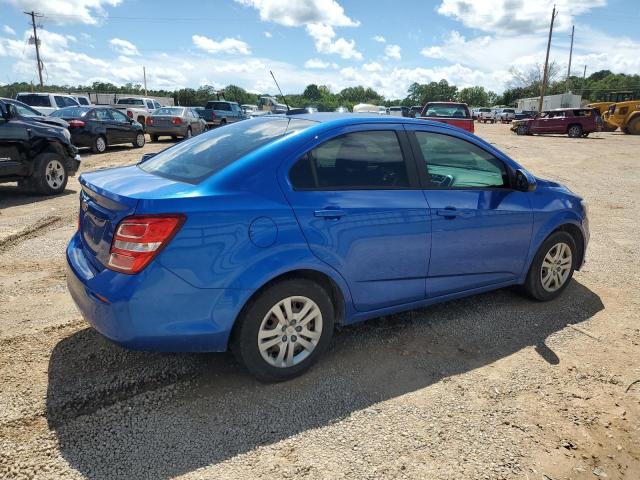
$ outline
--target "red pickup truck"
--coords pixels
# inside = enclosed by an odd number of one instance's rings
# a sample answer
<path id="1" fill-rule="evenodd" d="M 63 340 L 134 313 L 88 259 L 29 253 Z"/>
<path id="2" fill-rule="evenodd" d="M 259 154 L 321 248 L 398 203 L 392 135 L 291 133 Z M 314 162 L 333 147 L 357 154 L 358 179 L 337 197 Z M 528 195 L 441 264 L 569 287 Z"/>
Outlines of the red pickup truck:
<path id="1" fill-rule="evenodd" d="M 579 108 L 569 109 L 566 108 L 547 111 L 537 114 L 534 118 L 514 121 L 510 129 L 519 135 L 544 134 L 566 134 L 570 137 L 575 138 L 586 137 L 592 132 L 599 131 L 599 126 L 597 121 L 597 117 L 590 108 L 583 109 Z"/>
<path id="2" fill-rule="evenodd" d="M 419 118 L 429 120 L 445 123 L 461 128 L 474 134 L 474 122 L 470 112 L 466 104 L 462 103 L 448 102 L 429 102 L 424 107 Z"/>

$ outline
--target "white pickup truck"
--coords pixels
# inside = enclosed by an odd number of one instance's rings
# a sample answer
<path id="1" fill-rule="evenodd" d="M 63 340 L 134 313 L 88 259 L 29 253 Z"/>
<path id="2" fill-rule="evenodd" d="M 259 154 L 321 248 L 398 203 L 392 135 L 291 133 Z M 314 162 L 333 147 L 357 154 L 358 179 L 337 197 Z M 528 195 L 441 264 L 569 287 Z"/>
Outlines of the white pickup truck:
<path id="1" fill-rule="evenodd" d="M 116 100 L 112 107 L 122 111 L 130 118 L 134 119 L 144 127 L 147 117 L 151 116 L 154 110 L 163 106 L 154 99 L 141 97 L 121 97 Z"/>

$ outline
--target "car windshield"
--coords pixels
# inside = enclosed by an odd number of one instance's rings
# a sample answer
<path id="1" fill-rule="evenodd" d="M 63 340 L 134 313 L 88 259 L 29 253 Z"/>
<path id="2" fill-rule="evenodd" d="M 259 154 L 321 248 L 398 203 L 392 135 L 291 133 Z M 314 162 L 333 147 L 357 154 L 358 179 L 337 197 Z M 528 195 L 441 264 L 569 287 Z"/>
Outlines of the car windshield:
<path id="1" fill-rule="evenodd" d="M 120 98 L 122 99 L 118 99 L 117 104 L 120 105 L 144 105 L 144 103 L 142 99 L 132 98 Z"/>
<path id="2" fill-rule="evenodd" d="M 217 129 L 186 142 L 181 143 L 161 152 L 150 159 L 140 164 L 140 168 L 147 172 L 175 180 L 190 183 L 198 183 L 230 164 L 238 160 L 249 153 L 287 134 L 309 128 L 317 123 L 312 121 L 292 118 L 258 118 L 236 123 Z"/>
<path id="3" fill-rule="evenodd" d="M 55 111 L 50 115 L 55 117 L 64 118 L 80 118 L 84 116 L 92 109 L 87 107 L 67 107 Z"/>
<path id="4" fill-rule="evenodd" d="M 34 109 L 18 101 L 4 100 L 9 104 L 13 106 L 13 108 L 17 111 L 19 115 L 25 117 L 29 117 L 42 116 L 42 114 Z"/>
<path id="5" fill-rule="evenodd" d="M 425 116 L 436 117 L 450 117 L 465 118 L 469 118 L 469 114 L 467 109 L 463 105 L 449 104 L 443 104 L 439 105 L 432 105 L 428 106 Z"/>
<path id="6" fill-rule="evenodd" d="M 166 115 L 181 116 L 185 113 L 183 108 L 173 107 L 164 107 L 156 110 L 153 113 L 154 116 L 161 115 Z"/>

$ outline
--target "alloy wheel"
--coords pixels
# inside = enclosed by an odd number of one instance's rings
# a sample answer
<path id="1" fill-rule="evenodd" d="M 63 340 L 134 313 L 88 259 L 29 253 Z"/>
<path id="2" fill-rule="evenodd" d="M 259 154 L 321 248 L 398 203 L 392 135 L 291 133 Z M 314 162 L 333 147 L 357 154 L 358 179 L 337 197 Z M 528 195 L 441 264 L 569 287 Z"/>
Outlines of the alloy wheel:
<path id="1" fill-rule="evenodd" d="M 552 246 L 544 257 L 540 271 L 542 287 L 548 292 L 554 292 L 563 286 L 566 282 L 571 272 L 572 264 L 572 254 L 570 246 L 563 242 L 559 242 Z"/>
<path id="2" fill-rule="evenodd" d="M 287 368 L 298 364 L 307 358 L 315 349 L 321 337 L 323 324 L 321 311 L 317 304 L 308 297 L 300 296 L 291 296 L 280 301 L 269 310 L 263 319 L 258 332 L 258 346 L 261 356 L 269 365 L 279 368 Z"/>
<path id="3" fill-rule="evenodd" d="M 106 143 L 103 137 L 98 137 L 96 140 L 96 150 L 101 153 L 105 151 L 106 149 Z"/>
<path id="4" fill-rule="evenodd" d="M 64 182 L 65 177 L 65 173 L 64 168 L 60 161 L 56 160 L 51 160 L 47 165 L 45 171 L 45 175 L 46 181 L 48 185 L 51 189 L 55 190 L 59 189 Z"/>
<path id="5" fill-rule="evenodd" d="M 140 133 L 136 136 L 136 143 L 139 147 L 143 147 L 145 143 L 145 139 L 144 134 Z"/>

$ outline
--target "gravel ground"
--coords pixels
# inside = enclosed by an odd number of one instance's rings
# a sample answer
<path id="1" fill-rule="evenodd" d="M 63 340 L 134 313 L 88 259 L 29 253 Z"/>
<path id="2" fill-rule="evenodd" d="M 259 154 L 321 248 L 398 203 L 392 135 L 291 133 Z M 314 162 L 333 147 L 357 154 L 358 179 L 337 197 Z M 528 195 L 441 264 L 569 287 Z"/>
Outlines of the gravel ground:
<path id="1" fill-rule="evenodd" d="M 226 354 L 158 354 L 126 351 L 104 340 L 81 319 L 66 290 L 64 275 L 64 248 L 76 224 L 78 183 L 72 178 L 65 195 L 49 199 L 23 194 L 12 185 L 0 187 L 0 478 L 185 478 L 295 478 L 580 479 L 640 479 L 640 382 L 640 376 L 639 273 L 640 229 L 638 219 L 640 174 L 637 166 L 640 138 L 607 132 L 576 140 L 561 136 L 517 137 L 504 125 L 477 125 L 477 132 L 540 176 L 563 182 L 588 200 L 592 235 L 587 264 L 560 298 L 547 304 L 532 303 L 510 288 L 340 329 L 329 354 L 307 376 L 279 385 L 258 384 Z M 137 150 L 122 148 L 103 155 L 83 155 L 82 171 L 135 162 L 141 154 L 166 147 L 162 142 Z"/>

